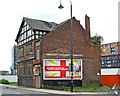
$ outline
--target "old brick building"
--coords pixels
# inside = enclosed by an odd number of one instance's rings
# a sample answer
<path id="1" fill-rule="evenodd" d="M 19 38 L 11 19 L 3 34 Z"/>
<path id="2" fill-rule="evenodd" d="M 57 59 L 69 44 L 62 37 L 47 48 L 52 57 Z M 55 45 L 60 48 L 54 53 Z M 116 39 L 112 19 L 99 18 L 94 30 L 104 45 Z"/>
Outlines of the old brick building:
<path id="1" fill-rule="evenodd" d="M 39 20 L 25 18 L 24 17 L 17 36 L 16 41 L 18 44 L 18 84 L 21 86 L 27 86 L 39 88 L 43 85 L 59 86 L 60 85 L 69 86 L 70 84 L 70 80 L 47 80 L 43 79 L 43 60 L 46 59 L 70 59 L 70 49 L 71 44 L 70 40 L 71 36 L 70 29 L 70 19 L 58 24 L 52 22 L 48 22 Z M 74 84 L 75 86 L 88 85 L 99 85 L 100 83 L 100 71 L 101 67 L 100 60 L 101 55 L 99 46 L 96 46 L 92 45 L 92 42 L 90 36 L 90 19 L 86 14 L 85 21 L 85 30 L 80 23 L 80 21 L 76 20 L 74 16 L 72 19 L 73 23 L 73 58 L 76 59 L 82 59 L 82 73 L 83 77 L 82 80 L 74 80 Z M 24 27 L 27 30 L 22 31 Z M 31 30 L 31 33 L 29 33 L 29 30 Z"/>

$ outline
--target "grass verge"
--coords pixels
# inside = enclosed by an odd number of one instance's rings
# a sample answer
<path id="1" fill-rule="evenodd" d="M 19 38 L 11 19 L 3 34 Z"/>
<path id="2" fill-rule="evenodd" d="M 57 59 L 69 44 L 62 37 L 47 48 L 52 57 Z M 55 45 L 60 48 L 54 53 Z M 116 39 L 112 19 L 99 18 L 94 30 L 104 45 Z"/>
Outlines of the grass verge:
<path id="1" fill-rule="evenodd" d="M 104 86 L 83 86 L 81 87 L 75 87 L 73 88 L 74 92 L 105 92 L 112 91 L 111 88 L 112 87 Z M 60 90 L 65 91 L 69 91 L 72 89 L 70 87 L 58 86 L 60 87 L 56 86 L 45 86 L 43 87 L 47 89 Z"/>

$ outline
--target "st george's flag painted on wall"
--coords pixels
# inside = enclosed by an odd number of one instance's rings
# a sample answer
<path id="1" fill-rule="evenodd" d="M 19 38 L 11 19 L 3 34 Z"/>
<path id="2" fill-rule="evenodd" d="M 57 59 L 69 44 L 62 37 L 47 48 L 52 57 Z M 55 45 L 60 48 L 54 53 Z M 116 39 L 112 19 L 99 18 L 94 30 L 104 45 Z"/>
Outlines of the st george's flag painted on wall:
<path id="1" fill-rule="evenodd" d="M 61 79 L 59 80 L 64 79 L 71 79 L 71 63 L 70 65 L 71 61 L 70 59 L 44 59 L 43 66 L 43 76 L 44 80 L 53 80 L 57 79 L 57 80 Z M 80 59 L 74 59 L 73 62 L 73 79 L 82 79 L 82 60 Z"/>

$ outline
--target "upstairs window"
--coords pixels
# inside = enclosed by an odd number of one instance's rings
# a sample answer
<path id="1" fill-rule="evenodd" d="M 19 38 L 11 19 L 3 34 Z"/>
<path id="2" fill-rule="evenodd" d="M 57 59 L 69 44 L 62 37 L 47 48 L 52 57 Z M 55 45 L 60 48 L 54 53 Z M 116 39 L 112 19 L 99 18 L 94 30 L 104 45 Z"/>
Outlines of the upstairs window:
<path id="1" fill-rule="evenodd" d="M 23 39 L 23 35 L 24 34 L 20 35 L 20 41 L 24 40 Z"/>
<path id="2" fill-rule="evenodd" d="M 32 54 L 32 44 L 30 44 L 26 46 L 26 55 L 28 55 Z"/>
<path id="3" fill-rule="evenodd" d="M 31 35 L 31 30 L 30 30 L 28 31 L 27 32 L 27 37 L 31 36 L 32 34 Z"/>
<path id="4" fill-rule="evenodd" d="M 24 55 L 24 48 L 23 47 L 19 49 L 19 57 L 25 56 Z"/>
<path id="5" fill-rule="evenodd" d="M 115 44 L 113 44 L 113 47 L 115 47 Z"/>
<path id="6" fill-rule="evenodd" d="M 30 29 L 29 25 L 26 25 L 26 30 L 29 30 Z"/>
<path id="7" fill-rule="evenodd" d="M 118 50 L 118 47 L 116 47 L 115 50 Z"/>
<path id="8" fill-rule="evenodd" d="M 26 39 L 26 31 L 24 34 L 24 39 Z"/>

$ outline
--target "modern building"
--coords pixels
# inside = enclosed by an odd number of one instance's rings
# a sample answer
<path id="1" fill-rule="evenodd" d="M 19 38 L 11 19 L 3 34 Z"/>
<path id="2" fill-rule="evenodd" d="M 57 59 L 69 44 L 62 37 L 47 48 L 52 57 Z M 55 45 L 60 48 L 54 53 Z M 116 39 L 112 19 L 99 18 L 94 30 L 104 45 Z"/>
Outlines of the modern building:
<path id="1" fill-rule="evenodd" d="M 12 49 L 12 63 L 10 68 L 11 72 L 11 74 L 17 75 L 17 46 L 15 44 Z"/>
<path id="2" fill-rule="evenodd" d="M 40 88 L 43 86 L 41 85 L 47 86 L 45 85 L 54 86 L 70 86 L 71 67 L 70 61 L 71 55 L 71 34 L 70 19 L 67 20 L 59 24 L 57 24 L 53 22 L 48 22 L 46 21 L 33 19 L 24 17 L 21 24 L 15 41 L 17 42 L 17 46 L 18 61 L 17 59 L 18 67 L 17 65 L 18 71 L 18 85 L 21 86 L 26 86 Z M 101 60 L 100 47 L 98 46 L 94 46 L 92 43 L 90 35 L 90 19 L 86 14 L 85 21 L 85 28 L 83 28 L 79 21 L 75 19 L 75 17 L 72 18 L 73 26 L 73 67 L 74 65 L 73 76 L 74 86 L 93 85 L 100 85 L 100 77 L 101 67 L 100 58 Z"/>
<path id="3" fill-rule="evenodd" d="M 112 86 L 116 84 L 116 85 L 120 85 L 120 42 L 115 42 L 111 43 L 103 44 L 101 50 L 102 50 L 101 57 L 101 68 L 102 66 L 101 73 L 101 81 L 102 85 L 105 85 Z"/>

